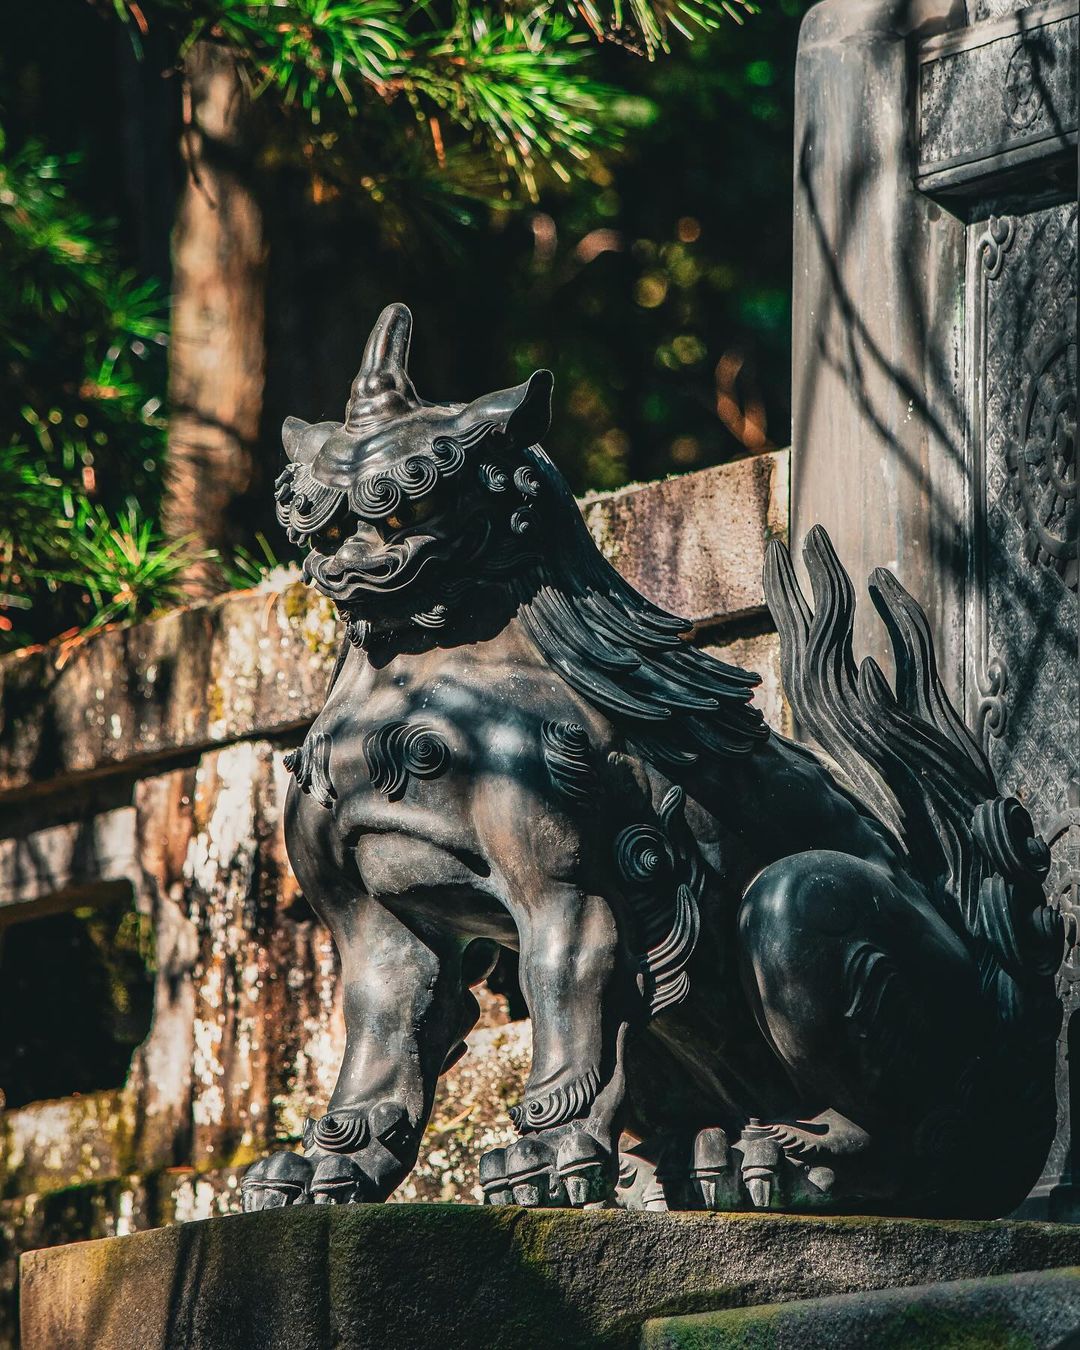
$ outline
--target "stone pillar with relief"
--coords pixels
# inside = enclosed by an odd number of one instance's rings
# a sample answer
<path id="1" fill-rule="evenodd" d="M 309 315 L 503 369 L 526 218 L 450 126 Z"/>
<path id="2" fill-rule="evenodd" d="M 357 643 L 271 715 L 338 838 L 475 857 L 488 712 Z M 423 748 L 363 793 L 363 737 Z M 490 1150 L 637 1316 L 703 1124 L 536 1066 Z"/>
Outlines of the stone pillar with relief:
<path id="1" fill-rule="evenodd" d="M 887 559 L 908 588 L 926 598 L 944 671 L 1003 788 L 1028 806 L 1054 857 L 1047 892 L 1066 919 L 1070 942 L 1058 979 L 1065 1014 L 1059 1049 L 1058 1130 L 1043 1176 L 1023 1209 L 1033 1217 L 1080 1218 L 1070 1046 L 1080 1033 L 1080 963 L 1074 950 L 1080 883 L 1080 633 L 1077 604 L 1078 522 L 1076 487 L 1077 310 L 1077 0 L 1024 5 L 1011 0 L 894 4 L 821 0 L 804 21 L 797 74 L 793 410 L 793 536 L 822 521 L 855 574 Z M 865 616 L 855 624 L 858 651 L 880 657 L 881 634 Z"/>

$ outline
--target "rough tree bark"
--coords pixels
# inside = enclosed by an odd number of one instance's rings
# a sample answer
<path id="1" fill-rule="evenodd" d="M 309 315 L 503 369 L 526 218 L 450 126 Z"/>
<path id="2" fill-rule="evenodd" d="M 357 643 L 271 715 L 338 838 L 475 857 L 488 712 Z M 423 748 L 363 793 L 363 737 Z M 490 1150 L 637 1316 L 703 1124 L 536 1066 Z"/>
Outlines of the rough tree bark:
<path id="1" fill-rule="evenodd" d="M 185 112 L 181 149 L 187 171 L 173 230 L 173 309 L 169 383 L 171 408 L 164 517 L 169 537 L 191 536 L 202 547 L 220 548 L 236 541 L 244 497 L 253 489 L 257 466 L 255 450 L 263 398 L 265 363 L 265 287 L 267 252 L 262 215 L 254 184 L 254 113 L 229 50 L 209 42 L 198 42 L 189 51 L 184 68 Z M 206 562 L 192 565 L 186 582 L 193 597 L 219 589 L 220 570 Z"/>

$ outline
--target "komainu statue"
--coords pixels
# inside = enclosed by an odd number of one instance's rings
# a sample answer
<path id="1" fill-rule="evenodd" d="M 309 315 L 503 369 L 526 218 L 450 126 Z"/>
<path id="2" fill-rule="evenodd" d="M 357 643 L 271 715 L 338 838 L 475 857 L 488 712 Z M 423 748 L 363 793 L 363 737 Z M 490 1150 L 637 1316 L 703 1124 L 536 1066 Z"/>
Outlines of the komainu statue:
<path id="1" fill-rule="evenodd" d="M 764 589 L 782 641 L 784 683 L 793 711 L 836 768 L 767 727 L 752 701 L 757 676 L 713 659 L 687 640 L 687 624 L 641 597 L 597 552 L 562 475 L 538 443 L 549 430 L 551 374 L 465 404 L 421 400 L 407 372 L 411 314 L 393 304 L 372 330 L 342 423 L 286 420 L 276 510 L 291 539 L 307 545 L 304 577 L 338 606 L 345 636 L 323 709 L 289 762 L 286 838 L 295 874 L 340 951 L 348 1039 L 336 1087 L 322 1117 L 308 1122 L 302 1153 L 279 1152 L 251 1167 L 244 1181 L 245 1208 L 384 1200 L 413 1167 L 439 1075 L 461 1055 L 479 1009 L 469 989 L 487 977 L 502 948 L 515 951 L 533 1030 L 533 1061 L 522 1101 L 510 1112 L 520 1138 L 481 1159 L 480 1181 L 489 1204 L 997 1216 L 1016 1206 L 1036 1178 L 1055 1130 L 1054 1045 L 1061 1018 L 1052 980 L 1064 947 L 1061 917 L 1043 901 L 1049 853 L 1020 801 L 999 796 L 989 764 L 942 688 L 924 613 L 888 571 L 875 571 L 868 588 L 895 647 L 895 688 L 870 659 L 856 667 L 851 648 L 853 589 L 824 532 L 815 528 L 804 543 L 811 605 L 780 542 L 769 546 Z"/>

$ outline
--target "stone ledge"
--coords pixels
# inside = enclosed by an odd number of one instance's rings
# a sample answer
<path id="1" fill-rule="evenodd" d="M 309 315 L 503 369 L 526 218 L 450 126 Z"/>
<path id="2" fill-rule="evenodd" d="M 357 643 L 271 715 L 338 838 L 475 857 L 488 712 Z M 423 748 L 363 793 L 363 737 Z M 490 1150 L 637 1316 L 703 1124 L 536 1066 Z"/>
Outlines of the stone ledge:
<path id="1" fill-rule="evenodd" d="M 765 545 L 772 537 L 788 537 L 789 452 L 780 450 L 655 483 L 625 489 L 582 503 L 583 516 L 599 548 L 627 579 L 648 598 L 702 627 L 745 619 L 765 612 L 762 579 Z"/>
<path id="2" fill-rule="evenodd" d="M 144 1350 L 148 1346 L 182 1346 L 189 1350 L 349 1350 L 353 1347 L 446 1345 L 458 1350 L 536 1350 L 636 1346 L 647 1319 L 821 1296 L 1080 1264 L 1080 1228 L 1032 1223 L 735 1215 L 538 1212 L 451 1205 L 305 1207 L 223 1218 L 26 1254 L 22 1266 L 22 1350 Z"/>
<path id="3" fill-rule="evenodd" d="M 319 710 L 340 639 L 331 604 L 297 583 L 277 592 L 244 592 L 171 613 L 131 628 L 102 632 L 75 646 L 59 644 L 13 653 L 0 660 L 0 800 L 34 791 L 53 791 L 75 779 L 140 769 L 244 738 L 290 734 L 305 726 Z M 648 597 L 704 627 L 764 613 L 761 574 L 766 539 L 787 530 L 788 453 L 784 450 L 597 498 L 582 506 L 589 527 L 606 556 Z"/>
<path id="4" fill-rule="evenodd" d="M 1071 1347 L 1080 1328 L 1080 1267 L 1059 1270 L 958 1280 L 933 1284 L 652 1320 L 643 1328 L 641 1350 L 774 1350 L 832 1350 L 867 1346 L 879 1350 L 989 1350 L 993 1347 Z"/>

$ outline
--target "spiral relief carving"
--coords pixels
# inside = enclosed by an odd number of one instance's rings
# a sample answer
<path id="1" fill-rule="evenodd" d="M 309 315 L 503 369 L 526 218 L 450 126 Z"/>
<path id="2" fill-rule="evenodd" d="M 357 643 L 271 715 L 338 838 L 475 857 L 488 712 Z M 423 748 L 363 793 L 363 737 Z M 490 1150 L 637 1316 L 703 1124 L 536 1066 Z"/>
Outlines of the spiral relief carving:
<path id="1" fill-rule="evenodd" d="M 301 747 L 287 753 L 283 759 L 284 767 L 295 776 L 298 785 L 303 792 L 311 794 L 323 807 L 330 809 L 337 795 L 330 777 L 330 759 L 332 751 L 332 740 L 328 734 L 320 732 L 311 732 Z"/>
<path id="2" fill-rule="evenodd" d="M 1018 799 L 1011 797 L 984 802 L 976 808 L 973 819 L 972 833 L 993 869 L 1011 881 L 1043 883 L 1050 867 L 1050 854 L 1046 844 L 1035 832 L 1030 814 Z"/>
<path id="3" fill-rule="evenodd" d="M 600 1086 L 600 1077 L 596 1068 L 590 1068 L 583 1075 L 539 1098 L 532 1098 L 521 1104 L 509 1108 L 509 1114 L 516 1129 L 522 1133 L 531 1130 L 547 1129 L 585 1115 L 595 1100 Z"/>
<path id="4" fill-rule="evenodd" d="M 324 1150 L 334 1153 L 352 1153 L 363 1147 L 367 1141 L 369 1132 L 366 1121 L 360 1116 L 336 1116 L 328 1114 L 315 1123 L 313 1131 L 314 1142 Z"/>
<path id="5" fill-rule="evenodd" d="M 445 771 L 450 762 L 450 751 L 444 742 L 433 730 L 422 724 L 395 719 L 368 733 L 363 742 L 363 750 L 371 783 L 391 801 L 399 800 L 404 794 L 412 777 L 427 779 L 436 777 Z"/>
<path id="6" fill-rule="evenodd" d="M 618 835 L 615 844 L 616 861 L 620 872 L 627 881 L 634 885 L 652 885 L 670 873 L 672 865 L 671 851 L 666 838 L 660 830 L 648 824 L 637 824 L 626 828 Z"/>
<path id="7" fill-rule="evenodd" d="M 518 490 L 526 497 L 534 498 L 538 495 L 540 488 L 539 480 L 534 470 L 529 465 L 522 465 L 515 469 L 513 476 L 513 481 Z"/>
<path id="8" fill-rule="evenodd" d="M 510 479 L 505 470 L 492 463 L 483 463 L 479 469 L 479 476 L 483 485 L 492 493 L 501 493 L 509 489 Z"/>
<path id="9" fill-rule="evenodd" d="M 542 754 L 553 784 L 564 796 L 581 805 L 592 807 L 595 803 L 598 781 L 590 759 L 590 743 L 585 729 L 577 723 L 562 721 L 545 721 L 541 727 Z"/>
<path id="10" fill-rule="evenodd" d="M 379 521 L 399 511 L 404 500 L 419 500 L 433 490 L 441 480 L 447 480 L 459 473 L 465 463 L 466 436 L 459 440 L 448 438 L 436 438 L 430 452 L 411 455 L 400 461 L 359 479 L 350 489 L 349 502 L 356 514 L 365 520 Z"/>
<path id="11" fill-rule="evenodd" d="M 642 943 L 641 970 L 651 1017 L 684 999 L 690 990 L 687 968 L 700 934 L 699 902 L 705 875 L 696 842 L 684 819 L 685 792 L 678 786 L 669 789 L 658 809 L 660 826 L 640 822 L 623 829 L 616 838 L 614 849 L 617 868 L 627 884 L 640 927 Z"/>

